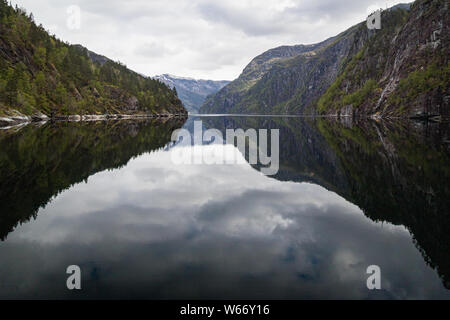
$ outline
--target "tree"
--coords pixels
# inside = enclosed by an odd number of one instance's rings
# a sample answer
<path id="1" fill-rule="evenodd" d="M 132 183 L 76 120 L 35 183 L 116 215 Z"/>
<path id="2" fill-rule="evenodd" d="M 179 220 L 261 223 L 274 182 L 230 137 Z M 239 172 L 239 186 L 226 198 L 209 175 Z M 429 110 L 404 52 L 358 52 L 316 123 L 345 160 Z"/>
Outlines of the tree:
<path id="1" fill-rule="evenodd" d="M 67 91 L 63 84 L 60 82 L 59 82 L 55 90 L 55 100 L 58 105 L 61 106 L 61 107 L 66 105 L 67 101 Z"/>
<path id="2" fill-rule="evenodd" d="M 17 103 L 17 92 L 19 77 L 19 72 L 16 71 L 18 70 L 12 70 L 9 75 L 7 79 L 7 82 L 5 90 L 5 94 L 7 102 L 10 106 L 15 106 Z"/>
<path id="3" fill-rule="evenodd" d="M 46 62 L 47 51 L 46 48 L 40 47 L 36 49 L 34 55 L 34 61 L 36 64 L 41 70 L 45 68 Z"/>

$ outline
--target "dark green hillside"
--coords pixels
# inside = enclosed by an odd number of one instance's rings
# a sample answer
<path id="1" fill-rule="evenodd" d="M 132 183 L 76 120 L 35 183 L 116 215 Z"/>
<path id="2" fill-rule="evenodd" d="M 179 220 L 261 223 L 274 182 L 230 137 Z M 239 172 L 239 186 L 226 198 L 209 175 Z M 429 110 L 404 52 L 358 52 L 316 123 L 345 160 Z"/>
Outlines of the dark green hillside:
<path id="1" fill-rule="evenodd" d="M 126 68 L 123 64 L 110 61 L 102 64 L 90 58 L 89 52 L 83 47 L 65 43 L 50 35 L 42 26 L 35 25 L 32 14 L 27 14 L 23 9 L 10 7 L 6 0 L 0 0 L 0 116 L 23 114 L 32 115 L 40 112 L 49 115 L 100 114 L 166 113 L 185 113 L 184 109 L 175 92 L 159 81 L 146 78 Z"/>

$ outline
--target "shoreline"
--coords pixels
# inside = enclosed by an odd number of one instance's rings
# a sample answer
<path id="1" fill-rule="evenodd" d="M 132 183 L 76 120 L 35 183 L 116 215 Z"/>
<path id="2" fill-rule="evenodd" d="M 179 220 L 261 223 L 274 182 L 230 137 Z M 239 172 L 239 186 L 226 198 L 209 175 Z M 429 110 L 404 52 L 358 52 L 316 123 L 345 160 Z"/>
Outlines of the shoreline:
<path id="1" fill-rule="evenodd" d="M 446 117 L 438 116 L 433 116 L 397 117 L 382 117 L 374 115 L 365 117 L 356 117 L 349 115 L 338 115 L 334 114 L 320 115 L 269 115 L 235 114 L 191 114 L 183 113 L 173 114 L 166 113 L 162 114 L 114 114 L 92 115 L 61 115 L 50 117 L 43 114 L 28 116 L 21 115 L 0 117 L 0 129 L 7 129 L 26 125 L 32 123 L 40 123 L 52 121 L 83 122 L 105 121 L 112 120 L 127 120 L 150 119 L 162 119 L 183 118 L 187 119 L 189 116 L 200 117 L 223 117 L 227 116 L 234 117 L 288 117 L 311 118 L 324 118 L 348 120 L 362 119 L 379 121 L 382 120 L 402 120 L 435 122 L 439 123 L 444 122 L 448 122 L 450 119 Z"/>
<path id="2" fill-rule="evenodd" d="M 97 121 L 118 120 L 126 120 L 149 119 L 160 119 L 183 118 L 187 118 L 188 114 L 181 113 L 177 114 L 170 114 L 167 113 L 163 114 L 136 114 L 132 115 L 126 114 L 114 114 L 92 115 L 65 115 L 67 116 L 60 115 L 52 117 L 49 117 L 43 114 L 30 116 L 12 116 L 0 117 L 0 129 L 5 129 L 13 127 L 20 126 L 32 123 L 46 122 L 51 121 L 85 122 Z"/>
<path id="3" fill-rule="evenodd" d="M 381 121 L 398 120 L 405 121 L 403 120 L 434 122 L 439 123 L 450 122 L 450 117 L 446 116 L 438 115 L 429 115 L 403 116 L 390 116 L 368 115 L 361 115 L 357 116 L 349 115 L 327 114 L 322 115 L 300 114 L 232 114 L 209 114 L 193 113 L 188 116 L 197 117 L 240 117 L 277 118 L 309 118 L 316 119 L 321 118 L 336 119 L 349 120 L 347 119 L 358 120 L 370 120 Z"/>

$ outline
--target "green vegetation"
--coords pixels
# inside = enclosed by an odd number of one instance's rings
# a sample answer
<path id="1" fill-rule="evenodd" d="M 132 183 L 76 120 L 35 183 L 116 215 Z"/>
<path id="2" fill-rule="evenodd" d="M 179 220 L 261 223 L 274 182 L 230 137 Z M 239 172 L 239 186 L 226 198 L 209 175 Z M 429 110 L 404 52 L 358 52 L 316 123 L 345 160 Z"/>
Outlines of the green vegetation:
<path id="1" fill-rule="evenodd" d="M 387 69 L 392 69 L 396 62 L 395 57 L 399 55 L 401 48 L 399 44 L 405 43 L 411 46 L 409 37 L 402 28 L 410 16 L 405 10 L 392 10 L 383 13 L 383 28 L 372 35 L 361 50 L 346 65 L 342 72 L 335 81 L 319 99 L 317 105 L 317 109 L 320 114 L 325 114 L 340 109 L 344 106 L 351 105 L 356 108 L 363 108 L 362 113 L 368 114 L 388 110 L 390 115 L 401 116 L 407 115 L 414 105 L 418 105 L 422 107 L 434 104 L 426 99 L 437 99 L 445 95 L 448 90 L 449 67 L 446 56 L 439 50 L 423 49 L 419 50 L 418 44 L 414 54 L 410 54 L 396 73 L 400 81 L 397 87 L 392 91 L 388 93 L 387 100 L 382 100 L 383 108 L 376 110 L 377 103 L 380 99 L 382 91 L 389 83 L 386 73 Z M 398 48 L 393 47 L 392 39 L 398 39 Z M 390 74 L 390 78 L 396 78 Z M 413 16 L 418 13 L 412 12 Z"/>
<path id="2" fill-rule="evenodd" d="M 353 105 L 354 109 L 360 107 L 377 87 L 377 82 L 371 78 L 365 81 L 361 87 L 356 87 L 354 91 L 350 93 L 346 93 L 343 88 L 345 83 L 349 83 L 349 78 L 351 78 L 355 81 L 361 82 L 361 72 L 355 71 L 363 58 L 366 49 L 362 49 L 354 56 L 346 66 L 344 70 L 326 91 L 319 99 L 317 103 L 317 109 L 319 113 L 324 113 L 330 110 L 336 110 L 348 105 Z"/>
<path id="3" fill-rule="evenodd" d="M 48 115 L 55 114 L 96 114 L 144 112 L 155 113 L 184 111 L 175 91 L 158 81 L 146 78 L 128 69 L 121 63 L 109 61 L 103 64 L 91 61 L 88 50 L 80 46 L 67 44 L 48 34 L 45 29 L 34 22 L 32 14 L 28 15 L 23 9 L 11 7 L 6 0 L 0 0 L 0 112 L 5 115 L 13 109 L 27 115 L 40 111 Z"/>
<path id="4" fill-rule="evenodd" d="M 339 109 L 347 105 L 353 105 L 354 108 L 358 108 L 365 104 L 373 103 L 375 99 L 371 100 L 370 97 L 382 91 L 378 87 L 378 82 L 384 70 L 385 54 L 388 50 L 393 36 L 405 22 L 408 16 L 408 11 L 396 9 L 383 14 L 383 28 L 367 40 L 362 49 L 358 51 L 355 55 L 343 63 L 344 68 L 338 77 L 319 99 L 317 103 L 317 111 L 322 114 Z M 364 24 L 363 28 L 367 28 Z"/>
<path id="5" fill-rule="evenodd" d="M 336 101 L 336 99 L 344 94 L 343 90 L 341 89 L 341 85 L 343 80 L 345 76 L 345 74 L 341 75 L 337 78 L 337 79 L 328 89 L 321 97 L 318 102 L 318 111 L 319 113 L 323 113 L 331 109 L 331 107 Z"/>
<path id="6" fill-rule="evenodd" d="M 391 105 L 400 106 L 404 105 L 405 101 L 412 101 L 418 98 L 418 96 L 424 92 L 428 92 L 435 89 L 440 88 L 441 90 L 448 89 L 448 80 L 450 77 L 450 62 L 445 67 L 441 67 L 438 63 L 432 63 L 426 68 L 412 72 L 405 78 L 401 80 L 397 91 L 398 93 L 389 97 L 388 102 Z"/>
<path id="7" fill-rule="evenodd" d="M 377 86 L 376 80 L 370 79 L 366 81 L 362 88 L 361 88 L 354 92 L 343 97 L 341 101 L 342 101 L 342 105 L 353 105 L 354 107 L 358 107 L 362 105 L 372 92 Z"/>

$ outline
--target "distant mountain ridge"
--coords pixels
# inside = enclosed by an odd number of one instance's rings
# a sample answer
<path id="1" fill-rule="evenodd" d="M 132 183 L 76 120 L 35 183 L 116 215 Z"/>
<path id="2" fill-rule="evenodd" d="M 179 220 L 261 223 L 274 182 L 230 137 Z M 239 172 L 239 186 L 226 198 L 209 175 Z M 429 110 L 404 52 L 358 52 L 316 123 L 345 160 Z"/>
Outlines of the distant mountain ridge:
<path id="1" fill-rule="evenodd" d="M 350 28 L 337 36 L 315 45 L 303 46 L 285 46 L 270 50 L 255 58 L 244 70 L 240 77 L 209 98 L 201 108 L 201 113 L 250 113 L 273 114 L 324 114 L 342 116 L 407 117 L 449 117 L 450 90 L 448 81 L 450 70 L 448 62 L 449 48 L 448 0 L 418 0 L 412 4 L 401 4 L 382 12 L 382 30 L 369 30 L 365 21 Z"/>
<path id="2" fill-rule="evenodd" d="M 180 77 L 168 74 L 158 75 L 152 78 L 158 80 L 172 88 L 176 88 L 179 97 L 188 111 L 192 113 L 197 113 L 208 96 L 214 94 L 231 82 L 229 81 L 198 80 L 190 78 Z"/>

